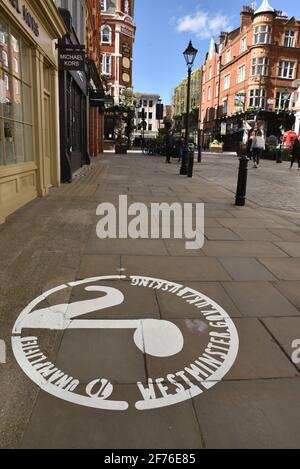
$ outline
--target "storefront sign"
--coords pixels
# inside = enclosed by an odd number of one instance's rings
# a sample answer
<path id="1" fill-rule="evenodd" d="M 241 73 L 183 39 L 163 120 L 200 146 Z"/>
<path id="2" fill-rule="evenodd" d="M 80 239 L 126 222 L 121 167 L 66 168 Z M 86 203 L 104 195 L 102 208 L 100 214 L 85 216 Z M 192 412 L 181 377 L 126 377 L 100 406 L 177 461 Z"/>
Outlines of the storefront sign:
<path id="1" fill-rule="evenodd" d="M 138 276 L 118 276 L 97 277 L 64 284 L 48 291 L 30 303 L 19 316 L 13 328 L 12 345 L 15 358 L 28 377 L 46 392 L 60 399 L 79 405 L 97 409 L 123 411 L 133 406 L 139 411 L 157 409 L 176 404 L 199 396 L 220 382 L 235 362 L 239 346 L 239 339 L 235 325 L 227 313 L 214 301 L 200 292 L 180 284 L 160 279 Z M 113 362 L 115 367 L 122 366 L 122 356 L 127 351 L 122 349 L 122 344 L 129 342 L 134 354 L 141 357 L 146 355 L 150 363 L 155 363 L 158 375 L 138 380 L 135 384 L 133 393 L 127 393 L 126 385 L 118 394 L 113 384 L 121 370 L 107 367 L 106 361 L 110 351 L 103 354 L 98 346 L 99 337 L 106 337 L 109 346 L 120 359 Z M 159 295 L 176 308 L 190 309 L 191 318 L 181 322 L 159 319 L 147 309 L 140 311 L 140 316 L 132 315 L 131 309 L 136 305 L 129 300 L 147 292 Z M 46 352 L 50 337 L 55 335 L 58 331 L 67 331 L 73 344 L 72 362 L 66 354 L 61 361 L 64 365 L 63 369 L 52 361 Z M 72 295 L 84 294 L 84 300 L 58 304 L 56 298 L 67 298 L 72 290 Z M 82 363 L 88 364 L 88 380 L 81 375 Z M 116 331 L 126 337 L 126 341 L 117 341 Z M 78 344 L 78 331 L 84 331 L 83 339 Z M 121 313 L 119 320 L 114 313 L 116 306 Z M 91 352 L 98 355 L 91 360 Z M 94 340 L 92 347 L 85 345 Z"/>
<path id="2" fill-rule="evenodd" d="M 20 1 L 18 0 L 9 0 L 9 1 L 12 6 L 17 12 L 23 16 L 23 19 L 29 28 L 32 30 L 36 37 L 38 37 L 40 33 L 39 30 L 39 26 L 35 19 L 34 18 L 25 5 L 20 6 Z"/>
<path id="3" fill-rule="evenodd" d="M 59 66 L 60 70 L 79 71 L 85 71 L 85 46 L 69 45 L 66 46 L 59 46 Z"/>

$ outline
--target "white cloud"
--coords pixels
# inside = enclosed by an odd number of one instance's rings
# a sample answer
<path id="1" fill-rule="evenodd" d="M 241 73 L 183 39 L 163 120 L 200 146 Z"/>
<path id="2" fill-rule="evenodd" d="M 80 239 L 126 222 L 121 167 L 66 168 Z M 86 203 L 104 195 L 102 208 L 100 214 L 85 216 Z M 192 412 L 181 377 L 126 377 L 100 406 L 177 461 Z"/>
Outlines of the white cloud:
<path id="1" fill-rule="evenodd" d="M 213 35 L 213 36 L 217 35 L 220 31 L 229 31 L 233 29 L 230 17 L 220 13 L 210 14 L 204 11 L 198 10 L 195 14 L 191 15 L 187 15 L 182 17 L 177 20 L 176 28 L 178 32 L 190 32 L 194 34 L 198 37 L 202 39 L 206 39 Z"/>

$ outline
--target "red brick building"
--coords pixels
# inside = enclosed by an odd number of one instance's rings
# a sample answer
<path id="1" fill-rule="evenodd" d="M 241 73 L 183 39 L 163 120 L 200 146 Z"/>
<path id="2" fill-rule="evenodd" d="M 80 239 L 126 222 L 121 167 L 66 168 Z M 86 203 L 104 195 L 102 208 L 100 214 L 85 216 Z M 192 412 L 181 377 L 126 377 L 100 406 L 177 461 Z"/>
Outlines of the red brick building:
<path id="1" fill-rule="evenodd" d="M 101 53 L 99 37 L 99 31 L 101 27 L 101 11 L 99 7 L 99 0 L 86 0 L 86 31 L 87 37 L 86 41 L 87 47 L 87 53 L 89 69 L 90 88 L 91 92 L 95 91 L 96 92 L 103 91 L 101 80 Z M 104 112 L 102 107 L 92 107 L 90 104 L 89 111 L 89 150 L 90 156 L 95 156 L 104 151 L 103 150 L 104 126 Z"/>
<path id="2" fill-rule="evenodd" d="M 108 89 L 111 95 L 114 99 L 115 106 L 119 106 L 121 102 L 122 89 L 132 89 L 132 58 L 136 27 L 134 23 L 134 0 L 100 0 L 101 12 L 101 28 L 100 33 L 102 74 L 106 79 Z M 107 117 L 105 121 L 105 138 L 109 140 L 114 138 L 114 118 Z"/>
<path id="3" fill-rule="evenodd" d="M 294 116 L 289 112 L 291 97 L 294 90 L 294 80 L 300 77 L 300 22 L 293 17 L 289 18 L 281 12 L 277 11 L 269 4 L 268 0 L 264 0 L 261 6 L 255 11 L 250 7 L 246 6 L 242 9 L 240 27 L 230 32 L 221 32 L 218 44 L 211 43 L 204 66 L 204 76 L 202 92 L 201 119 L 201 127 L 203 135 L 203 142 L 207 144 L 215 137 L 221 135 L 227 149 L 233 149 L 242 138 L 244 120 L 248 121 L 253 127 L 260 128 L 265 132 L 266 136 L 275 135 L 279 137 L 284 128 L 291 128 L 294 122 Z"/>

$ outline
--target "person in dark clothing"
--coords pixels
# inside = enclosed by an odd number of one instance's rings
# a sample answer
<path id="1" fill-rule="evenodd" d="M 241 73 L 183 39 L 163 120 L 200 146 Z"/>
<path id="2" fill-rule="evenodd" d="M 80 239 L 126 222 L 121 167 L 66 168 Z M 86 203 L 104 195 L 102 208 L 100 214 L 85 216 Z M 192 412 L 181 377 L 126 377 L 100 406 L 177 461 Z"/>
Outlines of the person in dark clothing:
<path id="1" fill-rule="evenodd" d="M 180 162 L 183 156 L 183 152 L 185 147 L 185 141 L 184 137 L 181 136 L 179 140 L 178 141 L 178 162 Z"/>
<path id="2" fill-rule="evenodd" d="M 173 139 L 172 134 L 173 133 L 169 132 L 166 139 L 166 163 L 170 164 L 171 163 L 171 159 L 173 147 Z"/>
<path id="3" fill-rule="evenodd" d="M 295 161 L 296 159 L 298 163 L 298 170 L 300 170 L 300 142 L 298 138 L 297 138 L 294 143 L 291 154 L 292 154 L 292 156 L 290 168 L 292 168 Z"/>

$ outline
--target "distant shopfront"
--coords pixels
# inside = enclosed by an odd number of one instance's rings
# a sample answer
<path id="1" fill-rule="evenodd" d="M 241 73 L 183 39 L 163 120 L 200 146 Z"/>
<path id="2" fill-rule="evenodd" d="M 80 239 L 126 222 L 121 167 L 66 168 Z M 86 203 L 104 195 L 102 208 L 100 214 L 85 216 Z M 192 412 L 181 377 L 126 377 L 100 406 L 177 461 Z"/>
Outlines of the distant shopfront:
<path id="1" fill-rule="evenodd" d="M 0 224 L 10 214 L 36 197 L 46 195 L 50 187 L 59 185 L 60 181 L 59 156 L 58 98 L 58 83 L 57 54 L 54 41 L 65 33 L 64 25 L 52 0 L 35 1 L 31 0 L 1 0 L 0 7 Z"/>

